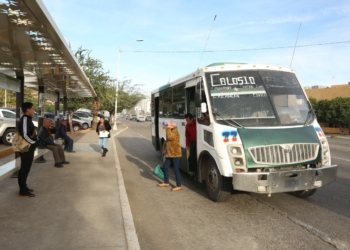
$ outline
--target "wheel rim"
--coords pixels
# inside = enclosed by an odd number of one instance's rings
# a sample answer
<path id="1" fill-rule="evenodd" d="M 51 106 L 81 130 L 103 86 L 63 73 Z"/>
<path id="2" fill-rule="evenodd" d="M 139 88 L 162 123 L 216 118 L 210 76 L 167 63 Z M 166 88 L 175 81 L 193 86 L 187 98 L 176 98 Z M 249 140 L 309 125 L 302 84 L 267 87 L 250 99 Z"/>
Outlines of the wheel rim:
<path id="1" fill-rule="evenodd" d="M 73 129 L 75 132 L 79 130 L 79 129 L 76 125 Z"/>
<path id="2" fill-rule="evenodd" d="M 12 143 L 13 139 L 15 135 L 15 132 L 10 132 L 12 133 L 8 133 L 6 136 L 6 141 L 10 143 Z"/>
<path id="3" fill-rule="evenodd" d="M 84 129 L 87 129 L 88 127 L 87 123 L 86 125 L 85 123 L 83 126 Z"/>
<path id="4" fill-rule="evenodd" d="M 218 184 L 219 182 L 218 177 L 219 179 L 218 174 L 219 174 L 215 166 L 211 165 L 209 168 L 207 175 L 207 181 L 206 181 L 209 188 L 212 192 L 215 192 L 218 188 Z"/>

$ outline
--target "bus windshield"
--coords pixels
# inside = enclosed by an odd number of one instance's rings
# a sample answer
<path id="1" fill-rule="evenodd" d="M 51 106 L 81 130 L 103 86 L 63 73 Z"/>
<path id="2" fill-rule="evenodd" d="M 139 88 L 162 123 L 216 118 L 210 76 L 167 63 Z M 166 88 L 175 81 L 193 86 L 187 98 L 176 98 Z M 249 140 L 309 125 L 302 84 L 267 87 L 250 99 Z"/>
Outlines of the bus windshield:
<path id="1" fill-rule="evenodd" d="M 208 87 L 212 111 L 216 121 L 222 124 L 229 124 L 233 126 L 256 127 L 289 125 L 299 125 L 310 124 L 315 118 L 302 89 L 294 73 L 280 71 L 266 70 L 244 70 L 240 71 L 216 72 L 206 73 L 206 82 Z"/>

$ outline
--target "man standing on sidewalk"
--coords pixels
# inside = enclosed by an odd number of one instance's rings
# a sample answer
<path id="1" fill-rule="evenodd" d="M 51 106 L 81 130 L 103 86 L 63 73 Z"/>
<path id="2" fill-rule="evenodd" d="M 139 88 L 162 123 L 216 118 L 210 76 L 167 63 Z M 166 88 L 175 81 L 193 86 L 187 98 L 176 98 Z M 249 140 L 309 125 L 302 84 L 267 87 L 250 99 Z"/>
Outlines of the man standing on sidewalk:
<path id="1" fill-rule="evenodd" d="M 74 141 L 67 135 L 66 131 L 67 124 L 67 120 L 63 120 L 59 126 L 58 127 L 56 131 L 55 138 L 56 139 L 62 138 L 65 142 L 64 150 L 67 152 L 74 153 L 76 152 L 73 149 L 73 145 Z"/>
<path id="2" fill-rule="evenodd" d="M 191 113 L 186 113 L 185 118 L 187 123 L 185 128 L 186 142 L 186 149 L 189 149 L 190 153 L 190 155 L 188 159 L 189 163 L 189 168 L 190 174 L 193 178 L 197 176 L 197 163 L 196 142 L 196 121 Z"/>
<path id="3" fill-rule="evenodd" d="M 38 146 L 38 142 L 36 136 L 35 127 L 32 121 L 32 117 L 34 113 L 33 103 L 26 102 L 22 104 L 22 112 L 25 114 L 19 119 L 18 129 L 19 133 L 30 145 L 30 146 L 27 152 L 20 153 L 21 163 L 21 167 L 19 171 L 18 178 L 18 182 L 20 190 L 18 195 L 23 196 L 33 197 L 36 195 L 32 193 L 34 190 L 28 188 L 26 183 L 28 175 L 30 171 L 34 156 L 34 152 L 36 147 Z"/>

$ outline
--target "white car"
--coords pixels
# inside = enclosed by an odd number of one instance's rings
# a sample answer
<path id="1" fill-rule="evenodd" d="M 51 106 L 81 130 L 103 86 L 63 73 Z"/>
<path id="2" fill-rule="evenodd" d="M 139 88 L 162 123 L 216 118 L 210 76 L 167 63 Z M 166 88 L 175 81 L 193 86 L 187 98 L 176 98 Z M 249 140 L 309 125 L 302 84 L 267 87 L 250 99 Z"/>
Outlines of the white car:
<path id="1" fill-rule="evenodd" d="M 16 114 L 15 109 L 11 108 L 0 108 L 0 136 L 4 144 L 9 146 L 12 145 L 12 140 L 16 133 Z M 37 121 L 33 121 L 34 127 L 35 125 L 36 131 L 38 128 L 38 123 Z"/>
<path id="2" fill-rule="evenodd" d="M 91 123 L 92 119 L 78 116 L 79 115 L 73 114 L 72 120 L 75 121 L 79 122 L 83 128 L 83 129 L 87 129 L 87 128 L 91 127 Z"/>

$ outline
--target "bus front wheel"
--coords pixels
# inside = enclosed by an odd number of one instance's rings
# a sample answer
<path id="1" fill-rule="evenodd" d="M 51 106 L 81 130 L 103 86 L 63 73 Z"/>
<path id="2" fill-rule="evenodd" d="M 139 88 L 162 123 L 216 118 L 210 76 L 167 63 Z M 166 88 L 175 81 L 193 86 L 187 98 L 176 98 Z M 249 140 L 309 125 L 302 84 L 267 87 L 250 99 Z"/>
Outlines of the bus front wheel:
<path id="1" fill-rule="evenodd" d="M 206 180 L 205 182 L 208 195 L 211 200 L 217 202 L 221 202 L 225 201 L 230 197 L 231 193 L 232 185 L 231 181 L 232 179 L 221 175 L 216 164 L 214 160 L 210 160 L 207 165 L 206 172 Z"/>

